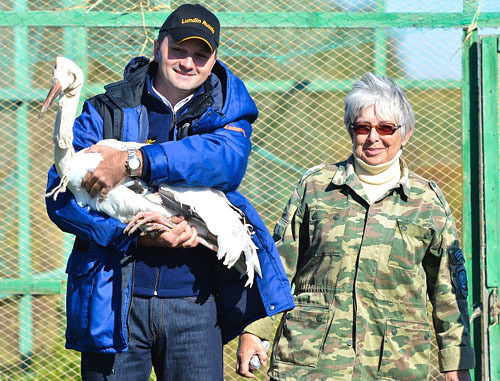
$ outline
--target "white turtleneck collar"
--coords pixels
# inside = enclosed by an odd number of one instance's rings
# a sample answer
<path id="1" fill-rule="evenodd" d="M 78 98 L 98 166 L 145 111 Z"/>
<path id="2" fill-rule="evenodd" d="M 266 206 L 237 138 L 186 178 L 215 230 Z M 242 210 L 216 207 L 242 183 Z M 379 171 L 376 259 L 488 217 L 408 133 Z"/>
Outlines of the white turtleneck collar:
<path id="1" fill-rule="evenodd" d="M 399 162 L 399 158 L 402 154 L 402 150 L 399 150 L 393 159 L 385 163 L 374 165 L 368 164 L 354 154 L 355 159 L 354 164 L 355 171 L 363 186 L 371 204 L 378 200 L 385 193 L 399 182 L 401 175 L 401 171 Z"/>

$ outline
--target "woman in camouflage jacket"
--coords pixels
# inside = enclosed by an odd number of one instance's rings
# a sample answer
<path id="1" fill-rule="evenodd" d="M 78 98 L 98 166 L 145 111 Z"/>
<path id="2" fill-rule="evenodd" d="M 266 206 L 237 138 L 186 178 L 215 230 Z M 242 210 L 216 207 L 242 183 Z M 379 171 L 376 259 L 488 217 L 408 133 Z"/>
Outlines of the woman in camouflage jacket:
<path id="1" fill-rule="evenodd" d="M 437 338 L 439 366 L 447 380 L 470 380 L 468 369 L 474 368 L 474 353 L 471 344 L 467 300 L 467 283 L 463 253 L 459 246 L 455 224 L 448 205 L 437 185 L 411 172 L 400 155 L 414 128 L 414 114 L 404 93 L 392 79 L 368 73 L 354 85 L 345 100 L 345 124 L 353 142 L 353 155 L 345 161 L 332 165 L 320 165 L 309 170 L 299 182 L 274 230 L 274 237 L 294 290 L 295 309 L 283 315 L 275 337 L 269 374 L 274 380 L 426 380 L 429 374 L 432 328 Z M 263 363 L 267 358 L 261 339 L 270 339 L 273 328 L 273 320 L 263 319 L 248 326 L 240 338 L 237 372 L 245 377 L 253 377 L 247 361 L 256 353 Z M 427 298 L 432 302 L 432 326 L 428 318 Z"/>

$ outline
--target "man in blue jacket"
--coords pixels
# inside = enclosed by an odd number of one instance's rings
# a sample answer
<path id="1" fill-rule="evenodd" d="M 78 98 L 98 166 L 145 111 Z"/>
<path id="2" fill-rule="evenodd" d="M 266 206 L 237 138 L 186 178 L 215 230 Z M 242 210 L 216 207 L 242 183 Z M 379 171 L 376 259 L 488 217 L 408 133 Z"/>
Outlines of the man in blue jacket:
<path id="1" fill-rule="evenodd" d="M 84 177 L 83 186 L 94 196 L 100 193 L 102 198 L 127 176 L 139 176 L 150 186 L 166 183 L 189 186 L 208 186 L 224 191 L 230 201 L 244 212 L 255 229 L 253 240 L 257 247 L 263 273 L 249 289 L 244 287 L 245 281 L 235 269 L 229 270 L 218 261 L 214 253 L 199 245 L 196 230 L 183 220 L 175 228 L 154 238 L 147 236 L 129 236 L 123 233 L 124 224 L 97 212 L 79 206 L 69 191 L 55 199 L 47 198 L 47 210 L 50 217 L 61 229 L 77 236 L 68 264 L 66 347 L 82 352 L 82 379 L 87 380 L 149 380 L 152 365 L 159 380 L 223 380 L 222 345 L 239 334 L 246 325 L 259 318 L 293 308 L 289 284 L 270 234 L 255 210 L 236 189 L 243 178 L 251 148 L 251 125 L 257 117 L 257 109 L 242 82 L 216 58 L 219 39 L 219 22 L 216 16 L 200 5 L 182 5 L 171 13 L 161 28 L 154 46 L 154 61 L 141 57 L 134 58 L 125 69 L 123 80 L 107 85 L 105 93 L 87 100 L 74 125 L 74 146 L 78 151 L 106 138 L 151 143 L 138 150 L 122 152 L 103 146 L 93 146 L 89 151 L 102 153 L 103 160 L 94 172 Z M 49 173 L 48 190 L 60 183 L 53 167 Z"/>

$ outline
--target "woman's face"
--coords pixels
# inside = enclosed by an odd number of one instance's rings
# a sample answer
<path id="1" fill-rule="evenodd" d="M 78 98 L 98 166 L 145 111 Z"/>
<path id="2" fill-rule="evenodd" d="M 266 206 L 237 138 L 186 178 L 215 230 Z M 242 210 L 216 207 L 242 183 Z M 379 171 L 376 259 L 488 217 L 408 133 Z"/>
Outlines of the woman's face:
<path id="1" fill-rule="evenodd" d="M 370 134 L 365 135 L 353 133 L 353 139 L 354 151 L 357 157 L 370 165 L 376 165 L 386 163 L 394 158 L 402 145 L 406 144 L 412 133 L 408 133 L 404 141 L 401 141 L 399 128 L 391 135 L 386 135 L 380 136 L 375 128 L 371 128 Z M 389 122 L 395 125 L 398 123 L 394 120 L 382 120 L 377 117 L 375 111 L 375 106 L 373 105 L 365 109 L 363 113 L 356 119 L 356 122 L 370 123 L 373 127 L 382 122 Z"/>

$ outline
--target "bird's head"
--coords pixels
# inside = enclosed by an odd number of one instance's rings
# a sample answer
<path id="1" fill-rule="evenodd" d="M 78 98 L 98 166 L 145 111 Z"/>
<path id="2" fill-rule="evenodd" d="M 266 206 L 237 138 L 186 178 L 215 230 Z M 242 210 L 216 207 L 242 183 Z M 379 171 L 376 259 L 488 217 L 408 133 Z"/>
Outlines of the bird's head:
<path id="1" fill-rule="evenodd" d="M 68 58 L 62 57 L 57 57 L 53 75 L 53 84 L 42 106 L 42 109 L 38 118 L 39 120 L 52 104 L 58 95 L 61 94 L 67 98 L 71 98 L 79 94 L 84 80 L 83 72 L 79 66 Z"/>

